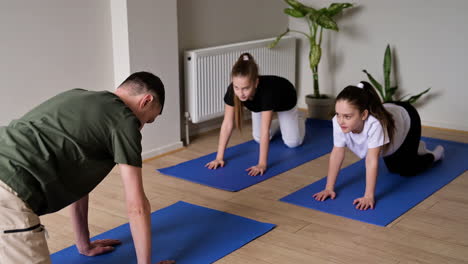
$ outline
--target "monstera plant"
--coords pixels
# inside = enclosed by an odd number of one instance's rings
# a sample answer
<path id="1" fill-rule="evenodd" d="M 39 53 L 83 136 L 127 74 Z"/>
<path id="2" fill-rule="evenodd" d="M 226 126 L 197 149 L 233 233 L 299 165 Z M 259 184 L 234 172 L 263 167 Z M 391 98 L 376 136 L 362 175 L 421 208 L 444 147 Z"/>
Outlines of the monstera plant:
<path id="1" fill-rule="evenodd" d="M 302 34 L 308 39 L 310 47 L 309 54 L 309 65 L 312 72 L 313 80 L 313 94 L 307 95 L 307 97 L 320 98 L 326 98 L 327 96 L 320 93 L 319 86 L 319 81 L 318 68 L 322 55 L 322 48 L 321 48 L 323 32 L 326 29 L 337 31 L 339 30 L 337 24 L 333 18 L 337 15 L 341 13 L 344 9 L 352 7 L 352 3 L 333 3 L 327 8 L 317 9 L 306 5 L 296 0 L 284 0 L 290 6 L 283 11 L 291 17 L 304 19 L 307 23 L 309 30 L 308 32 L 286 29 L 286 31 L 277 37 L 276 40 L 269 45 L 270 48 L 275 47 L 282 37 L 290 32 Z"/>

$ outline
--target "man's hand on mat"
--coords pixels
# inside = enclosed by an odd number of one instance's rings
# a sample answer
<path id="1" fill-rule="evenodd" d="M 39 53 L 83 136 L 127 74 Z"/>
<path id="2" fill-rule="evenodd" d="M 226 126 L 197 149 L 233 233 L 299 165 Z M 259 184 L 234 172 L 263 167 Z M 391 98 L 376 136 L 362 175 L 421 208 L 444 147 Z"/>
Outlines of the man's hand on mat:
<path id="1" fill-rule="evenodd" d="M 336 193 L 334 191 L 330 190 L 323 190 L 323 191 L 316 193 L 313 196 L 314 199 L 318 201 L 325 201 L 329 196 L 331 199 L 335 199 L 336 195 Z"/>
<path id="2" fill-rule="evenodd" d="M 248 171 L 248 175 L 252 176 L 263 175 L 266 170 L 266 165 L 262 165 L 260 164 L 251 167 L 245 170 Z"/>
<path id="3" fill-rule="evenodd" d="M 173 264 L 177 263 L 173 260 L 164 260 L 157 263 L 158 264 Z"/>
<path id="4" fill-rule="evenodd" d="M 356 205 L 356 209 L 361 210 L 374 209 L 375 202 L 373 197 L 362 197 L 354 200 L 353 205 Z"/>
<path id="5" fill-rule="evenodd" d="M 218 159 L 214 160 L 206 164 L 205 167 L 207 167 L 209 169 L 217 169 L 219 167 L 224 167 L 225 162 L 223 160 L 219 160 Z"/>
<path id="6" fill-rule="evenodd" d="M 79 250 L 80 254 L 88 256 L 94 256 L 103 254 L 108 253 L 114 250 L 113 246 L 122 244 L 121 243 L 121 241 L 113 239 L 105 239 L 101 240 L 97 240 L 93 241 L 87 246 L 83 247 L 79 247 Z"/>

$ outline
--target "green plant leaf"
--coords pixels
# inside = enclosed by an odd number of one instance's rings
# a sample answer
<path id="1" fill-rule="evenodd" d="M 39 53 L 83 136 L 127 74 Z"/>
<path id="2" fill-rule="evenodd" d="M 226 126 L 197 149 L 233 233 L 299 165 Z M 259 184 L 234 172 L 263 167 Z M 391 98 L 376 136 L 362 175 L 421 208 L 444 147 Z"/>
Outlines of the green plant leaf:
<path id="1" fill-rule="evenodd" d="M 319 16 L 317 20 L 317 24 L 321 26 L 326 29 L 330 29 L 333 30 L 338 31 L 338 28 L 336 22 L 331 18 L 324 14 L 323 14 Z"/>
<path id="2" fill-rule="evenodd" d="M 319 11 L 318 11 L 315 9 L 311 8 L 311 10 L 309 10 L 308 15 L 310 20 L 314 22 L 316 22 L 320 15 Z"/>
<path id="3" fill-rule="evenodd" d="M 268 48 L 272 49 L 273 48 L 276 46 L 283 36 L 287 34 L 290 30 L 288 27 L 287 30 L 276 38 L 273 42 L 268 45 Z"/>
<path id="4" fill-rule="evenodd" d="M 354 5 L 350 3 L 333 3 L 328 7 L 327 11 L 327 15 L 330 17 L 332 17 L 342 12 L 343 9 L 352 7 Z"/>
<path id="5" fill-rule="evenodd" d="M 318 11 L 314 8 L 308 6 L 304 6 L 302 9 L 302 10 L 307 12 L 307 14 L 318 13 Z"/>
<path id="6" fill-rule="evenodd" d="M 398 88 L 398 86 L 396 86 L 389 88 L 387 91 L 387 96 L 391 98 L 393 98 L 393 96 L 396 92 L 396 91 Z"/>
<path id="7" fill-rule="evenodd" d="M 392 59 L 391 50 L 389 45 L 388 44 L 385 51 L 383 68 L 384 72 L 384 80 L 385 88 L 386 94 L 388 89 L 390 89 L 390 76 L 392 64 Z"/>
<path id="8" fill-rule="evenodd" d="M 417 101 L 420 97 L 428 92 L 430 92 L 428 91 L 432 88 L 429 88 L 424 91 L 416 95 L 412 96 L 407 100 L 405 101 L 407 102 L 411 104 L 412 104 Z"/>
<path id="9" fill-rule="evenodd" d="M 326 8 L 322 8 L 317 11 L 320 15 L 321 14 L 327 15 L 328 13 L 328 9 Z"/>
<path id="10" fill-rule="evenodd" d="M 382 85 L 376 81 L 370 73 L 369 73 L 364 69 L 363 71 L 367 76 L 369 80 L 380 95 L 383 101 L 384 98 L 384 95 L 382 89 Z"/>
<path id="11" fill-rule="evenodd" d="M 393 99 L 393 95 L 394 95 L 398 87 L 396 86 L 388 89 L 386 89 L 386 92 L 385 97 L 383 101 L 385 102 L 389 102 L 394 101 Z"/>
<path id="12" fill-rule="evenodd" d="M 285 0 L 286 3 L 294 9 L 299 11 L 305 15 L 310 12 L 308 11 L 313 8 L 309 7 L 308 7 L 299 2 L 295 0 Z"/>
<path id="13" fill-rule="evenodd" d="M 299 10 L 290 8 L 286 8 L 285 10 L 284 8 L 284 13 L 290 16 L 297 18 L 301 18 L 305 16 L 306 14 Z"/>
<path id="14" fill-rule="evenodd" d="M 293 8 L 296 9 L 300 9 L 304 7 L 305 6 L 301 3 L 295 0 L 285 0 L 285 2 Z"/>
<path id="15" fill-rule="evenodd" d="M 312 44 L 309 55 L 310 68 L 312 69 L 318 65 L 320 61 L 321 57 L 321 47 L 315 44 Z"/>

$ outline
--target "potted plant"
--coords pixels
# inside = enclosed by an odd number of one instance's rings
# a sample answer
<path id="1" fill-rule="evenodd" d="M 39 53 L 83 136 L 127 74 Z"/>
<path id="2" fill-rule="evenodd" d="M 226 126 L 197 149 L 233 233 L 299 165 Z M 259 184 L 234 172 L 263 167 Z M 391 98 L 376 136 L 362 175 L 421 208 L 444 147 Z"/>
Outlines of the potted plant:
<path id="1" fill-rule="evenodd" d="M 373 76 L 364 69 L 363 71 L 367 76 L 369 80 L 380 96 L 383 102 L 399 101 L 403 101 L 407 102 L 412 103 L 416 102 L 420 97 L 428 92 L 432 88 L 429 88 L 422 92 L 416 95 L 410 97 L 404 100 L 404 98 L 410 95 L 406 95 L 398 99 L 394 99 L 394 94 L 395 96 L 398 86 L 390 86 L 390 76 L 392 64 L 392 57 L 391 50 L 389 45 L 387 45 L 384 56 L 383 70 L 384 72 L 384 86 L 383 86 L 373 78 Z"/>
<path id="2" fill-rule="evenodd" d="M 269 48 L 275 47 L 281 38 L 290 32 L 304 35 L 309 41 L 309 65 L 312 72 L 313 80 L 313 94 L 306 95 L 306 102 L 308 106 L 308 115 L 315 118 L 328 119 L 331 106 L 335 100 L 327 95 L 320 93 L 319 82 L 318 68 L 322 53 L 321 45 L 322 41 L 323 30 L 328 29 L 338 31 L 337 23 L 332 19 L 346 8 L 352 7 L 352 3 L 333 3 L 327 8 L 316 9 L 305 5 L 295 0 L 284 0 L 290 6 L 284 10 L 284 13 L 292 17 L 305 19 L 309 28 L 309 32 L 307 33 L 300 31 L 287 29 L 286 31 L 277 37 L 275 41 L 270 44 Z"/>

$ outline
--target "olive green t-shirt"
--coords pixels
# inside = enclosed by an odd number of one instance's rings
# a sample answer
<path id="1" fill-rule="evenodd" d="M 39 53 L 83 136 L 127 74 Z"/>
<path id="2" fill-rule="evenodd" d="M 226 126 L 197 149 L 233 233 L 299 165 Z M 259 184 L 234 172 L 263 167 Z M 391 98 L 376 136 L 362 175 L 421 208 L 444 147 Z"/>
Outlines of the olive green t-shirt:
<path id="1" fill-rule="evenodd" d="M 138 167 L 142 167 L 140 121 L 118 96 L 110 92 L 104 91 L 97 92 L 80 89 L 74 89 L 58 95 L 41 104 L 19 119 L 12 121 L 7 127 L 0 127 L 0 180 L 10 186 L 18 195 L 36 214 L 41 215 L 57 211 L 78 200 L 87 194 L 97 186 L 116 164 L 126 164 Z"/>

